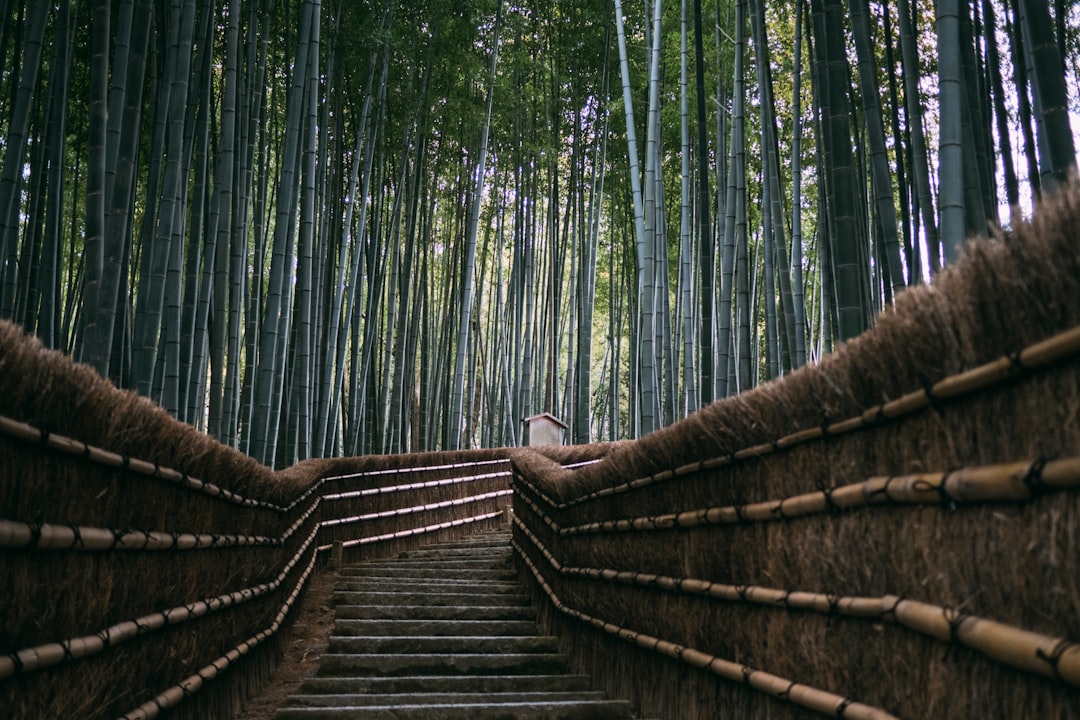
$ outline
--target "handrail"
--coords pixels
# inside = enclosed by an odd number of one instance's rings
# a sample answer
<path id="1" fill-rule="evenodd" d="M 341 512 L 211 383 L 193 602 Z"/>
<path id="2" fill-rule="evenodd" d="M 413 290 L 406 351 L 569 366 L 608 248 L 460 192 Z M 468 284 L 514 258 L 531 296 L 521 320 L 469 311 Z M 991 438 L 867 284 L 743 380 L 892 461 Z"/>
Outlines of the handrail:
<path id="1" fill-rule="evenodd" d="M 734 682 L 743 683 L 779 699 L 832 717 L 853 720 L 899 720 L 895 716 L 882 709 L 852 700 L 828 691 L 809 686 L 748 666 L 624 627 L 585 613 L 563 603 L 518 542 L 514 539 L 513 544 L 519 556 L 532 573 L 556 609 L 560 612 L 645 649 L 658 653 Z M 525 526 L 515 517 L 516 524 L 520 527 Z"/>
<path id="2" fill-rule="evenodd" d="M 880 425 L 885 422 L 904 418 L 943 402 L 960 398 L 1012 380 L 1066 358 L 1080 354 L 1080 326 L 1076 326 L 1021 350 L 963 372 L 944 378 L 933 384 L 910 392 L 896 399 L 873 406 L 848 419 L 834 422 L 827 421 L 818 426 L 801 429 L 772 441 L 751 446 L 716 457 L 687 464 L 598 490 L 558 504 L 559 509 L 563 509 L 609 496 L 628 492 L 671 480 L 719 468 L 749 459 L 759 459 L 787 449 L 813 441 L 846 434 Z"/>

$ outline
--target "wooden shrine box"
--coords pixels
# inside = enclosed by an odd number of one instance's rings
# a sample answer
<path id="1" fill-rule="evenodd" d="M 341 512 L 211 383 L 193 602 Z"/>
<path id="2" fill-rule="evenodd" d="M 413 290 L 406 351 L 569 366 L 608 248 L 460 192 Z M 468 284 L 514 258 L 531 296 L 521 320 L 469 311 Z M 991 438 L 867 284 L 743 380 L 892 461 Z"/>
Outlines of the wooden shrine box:
<path id="1" fill-rule="evenodd" d="M 563 431 L 569 427 L 564 423 L 549 413 L 545 412 L 524 419 L 527 441 L 526 445 L 563 445 Z"/>

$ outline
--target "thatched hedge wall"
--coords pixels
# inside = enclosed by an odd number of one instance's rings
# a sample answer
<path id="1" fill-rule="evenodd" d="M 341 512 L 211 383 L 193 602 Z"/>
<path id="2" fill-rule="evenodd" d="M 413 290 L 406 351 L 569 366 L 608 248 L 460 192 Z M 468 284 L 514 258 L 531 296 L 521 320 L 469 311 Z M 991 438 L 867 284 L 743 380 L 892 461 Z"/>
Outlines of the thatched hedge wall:
<path id="1" fill-rule="evenodd" d="M 277 473 L 185 426 L 145 399 L 116 389 L 90 369 L 44 348 L 14 325 L 0 322 L 0 715 L 6 718 L 110 718 L 138 709 L 141 717 L 159 713 L 154 697 L 176 700 L 176 685 L 188 678 L 188 690 L 202 686 L 169 711 L 170 718 L 227 718 L 266 682 L 281 650 L 267 630 L 289 621 L 288 602 L 317 560 L 319 569 L 330 564 L 333 542 L 355 543 L 344 559 L 391 554 L 433 540 L 455 537 L 504 523 L 510 472 L 504 453 L 482 452 L 309 461 Z M 358 493 L 394 485 L 422 485 L 399 492 Z M 368 543 L 375 536 L 407 530 L 412 535 Z M 320 523 L 358 516 L 364 519 L 320 528 Z M 219 680 L 215 677 L 227 656 L 230 665 Z M 480 476 L 467 482 L 450 484 L 453 478 Z"/>
<path id="2" fill-rule="evenodd" d="M 702 410 L 684 422 L 613 450 L 602 462 L 571 471 L 539 458 L 517 459 L 516 541 L 532 566 L 524 575 L 547 583 L 564 611 L 548 608 L 545 621 L 564 637 L 579 666 L 595 674 L 609 691 L 636 701 L 644 718 L 803 717 L 812 711 L 791 702 L 809 687 L 836 694 L 815 699 L 827 716 L 863 717 L 851 700 L 902 718 L 1080 717 L 1080 645 L 1080 501 L 1073 464 L 1059 473 L 1073 489 L 1048 487 L 1040 460 L 1080 454 L 1080 361 L 1073 343 L 1050 363 L 1037 350 L 1020 356 L 1022 350 L 1080 325 L 1080 192 L 1072 189 L 1008 233 L 967 246 L 964 259 L 931 285 L 906 291 L 870 332 L 845 345 L 818 365 Z M 907 483 L 922 504 L 900 503 L 901 475 L 1023 461 L 1005 474 L 1016 501 L 967 503 L 970 474 L 949 473 L 945 493 L 921 477 Z M 1047 643 L 1017 651 L 1034 673 L 987 656 L 974 617 L 1047 636 Z M 1010 355 L 986 373 L 990 384 L 967 393 L 954 376 Z M 655 640 L 670 641 L 684 662 L 654 654 Z M 596 629 L 573 612 L 620 627 L 623 638 Z M 708 673 L 687 666 L 700 659 L 685 647 L 716 658 Z M 878 476 L 872 489 L 836 490 Z M 879 506 L 847 507 L 851 497 L 866 497 Z M 817 593 L 816 606 L 795 592 Z M 818 511 L 796 518 L 800 504 Z"/>

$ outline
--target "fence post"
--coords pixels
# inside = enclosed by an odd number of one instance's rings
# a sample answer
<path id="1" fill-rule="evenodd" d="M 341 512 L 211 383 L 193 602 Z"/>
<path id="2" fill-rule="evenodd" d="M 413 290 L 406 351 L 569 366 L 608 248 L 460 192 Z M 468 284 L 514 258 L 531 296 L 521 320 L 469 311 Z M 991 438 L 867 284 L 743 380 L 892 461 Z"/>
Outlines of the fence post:
<path id="1" fill-rule="evenodd" d="M 343 563 L 343 541 L 334 541 L 332 547 L 330 565 L 330 570 L 340 570 Z"/>

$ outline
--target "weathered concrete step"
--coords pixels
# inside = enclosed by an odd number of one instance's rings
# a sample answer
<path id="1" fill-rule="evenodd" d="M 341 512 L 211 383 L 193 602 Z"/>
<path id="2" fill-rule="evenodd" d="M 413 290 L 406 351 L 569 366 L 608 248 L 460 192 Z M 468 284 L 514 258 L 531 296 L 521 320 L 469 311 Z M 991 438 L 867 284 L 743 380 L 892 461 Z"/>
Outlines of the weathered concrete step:
<path id="1" fill-rule="evenodd" d="M 489 580 L 500 581 L 511 581 L 517 579 L 517 573 L 511 566 L 504 569 L 492 569 L 488 568 L 478 569 L 416 568 L 387 566 L 378 567 L 369 565 L 343 567 L 341 571 L 342 577 L 351 578 L 370 578 L 375 577 L 393 579 L 409 577 L 414 578 L 445 578 L 466 579 L 477 582 Z"/>
<path id="2" fill-rule="evenodd" d="M 481 545 L 466 547 L 451 547 L 439 546 L 403 552 L 398 557 L 402 559 L 443 559 L 502 557 L 512 556 L 512 550 L 509 543 L 495 545 Z"/>
<path id="3" fill-rule="evenodd" d="M 406 591 L 392 592 L 370 591 L 336 591 L 333 596 L 335 603 L 349 605 L 367 604 L 371 605 L 386 604 L 402 604 L 414 606 L 466 606 L 470 607 L 487 606 L 493 607 L 526 606 L 531 603 L 528 595 L 492 594 L 476 594 L 445 592 L 410 592 Z"/>
<path id="4" fill-rule="evenodd" d="M 568 692 L 589 690 L 591 680 L 585 675 L 561 675 L 491 675 L 457 676 L 437 675 L 386 677 L 317 677 L 306 680 L 301 688 L 301 693 L 322 694 L 344 694 L 463 693 L 552 692 Z"/>
<path id="5" fill-rule="evenodd" d="M 558 638 L 533 635 L 529 636 L 404 636 L 350 637 L 334 636 L 330 638 L 328 652 L 333 654 L 366 653 L 420 654 L 505 653 L 556 653 L 558 649 Z"/>
<path id="6" fill-rule="evenodd" d="M 355 577 L 346 579 L 339 579 L 336 585 L 336 590 L 346 592 L 441 592 L 479 595 L 486 594 L 521 594 L 522 586 L 519 582 L 493 581 L 478 583 L 466 580 L 431 578 L 403 578 L 387 580 L 378 578 L 368 578 Z"/>
<path id="7" fill-rule="evenodd" d="M 425 655 L 381 653 L 375 654 L 340 654 L 328 653 L 321 657 L 320 674 L 334 676 L 361 676 L 432 675 L 505 675 L 509 674 L 534 675 L 546 675 L 567 672 L 567 659 L 565 655 L 554 653 L 509 653 L 497 655 L 479 654 L 429 654 Z"/>
<path id="8" fill-rule="evenodd" d="M 489 693 L 416 693 L 382 694 L 303 694 L 290 696 L 286 702 L 286 707 L 319 707 L 350 706 L 355 707 L 384 705 L 392 707 L 402 705 L 470 704 L 491 703 L 501 704 L 512 703 L 563 702 L 597 701 L 605 699 L 603 692 L 587 691 L 575 692 L 511 692 Z"/>
<path id="9" fill-rule="evenodd" d="M 511 545 L 512 535 L 510 532 L 498 532 L 496 533 L 487 533 L 438 544 L 438 547 L 451 549 L 458 548 L 471 548 L 485 546 L 498 546 L 507 547 Z"/>
<path id="10" fill-rule="evenodd" d="M 514 606 L 508 607 L 430 606 L 418 605 L 338 605 L 335 611 L 338 619 L 371 619 L 458 620 L 462 619 L 483 620 L 535 620 L 536 612 L 534 608 Z"/>
<path id="11" fill-rule="evenodd" d="M 400 555 L 394 558 L 374 559 L 366 561 L 362 564 L 375 566 L 388 565 L 427 566 L 429 565 L 453 567 L 457 566 L 466 567 L 474 567 L 488 564 L 499 565 L 504 565 L 512 562 L 513 553 L 504 550 L 496 553 L 488 552 L 480 553 L 472 552 L 464 556 L 444 557 L 411 557 Z"/>
<path id="12" fill-rule="evenodd" d="M 368 707 L 308 708 L 287 708 L 279 710 L 274 720 L 339 720 L 347 718 L 351 720 L 620 720 L 630 717 L 629 703 L 621 701 L 605 701 L 487 704 L 378 706 Z"/>
<path id="13" fill-rule="evenodd" d="M 387 619 L 338 619 L 334 628 L 334 636 L 354 636 L 361 637 L 376 636 L 415 635 L 438 636 L 519 636 L 537 633 L 537 628 L 534 620 L 473 620 L 465 619 L 451 620 Z"/>

